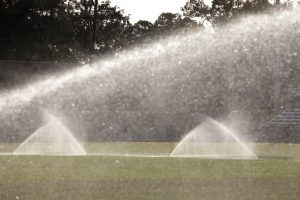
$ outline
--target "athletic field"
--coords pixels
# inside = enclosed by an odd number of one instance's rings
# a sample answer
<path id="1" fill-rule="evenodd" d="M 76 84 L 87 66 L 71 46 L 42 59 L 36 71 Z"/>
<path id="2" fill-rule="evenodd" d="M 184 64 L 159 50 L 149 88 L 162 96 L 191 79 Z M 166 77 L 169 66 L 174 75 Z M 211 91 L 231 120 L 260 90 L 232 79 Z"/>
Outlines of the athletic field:
<path id="1" fill-rule="evenodd" d="M 190 158 L 170 158 L 165 156 L 175 147 L 174 143 L 91 143 L 85 145 L 85 149 L 92 155 L 80 157 L 64 156 L 13 156 L 9 154 L 18 144 L 1 144 L 0 150 L 3 154 L 0 158 L 0 200 L 16 199 L 37 200 L 80 200 L 103 199 L 112 200 L 116 199 L 129 200 L 143 200 L 147 199 L 168 200 L 191 200 L 251 200 L 255 199 L 262 200 L 298 200 L 300 196 L 300 145 L 270 144 L 263 144 L 255 145 L 255 152 L 262 158 L 255 160 L 225 160 Z M 111 155 L 109 156 L 93 155 L 101 153 Z M 152 157 L 148 155 L 164 155 L 161 157 Z"/>

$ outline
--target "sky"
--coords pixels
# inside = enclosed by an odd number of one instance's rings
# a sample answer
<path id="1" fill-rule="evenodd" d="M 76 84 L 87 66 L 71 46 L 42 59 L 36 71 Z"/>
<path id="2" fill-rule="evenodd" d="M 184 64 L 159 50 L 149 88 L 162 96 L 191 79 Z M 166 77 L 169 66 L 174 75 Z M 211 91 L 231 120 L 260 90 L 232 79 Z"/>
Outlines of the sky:
<path id="1" fill-rule="evenodd" d="M 139 20 L 145 20 L 149 21 L 153 23 L 158 17 L 162 12 L 164 12 L 181 13 L 180 8 L 184 6 L 186 0 L 111 0 L 113 6 L 116 5 L 122 9 L 124 10 L 125 14 L 130 14 L 130 20 L 133 24 Z"/>

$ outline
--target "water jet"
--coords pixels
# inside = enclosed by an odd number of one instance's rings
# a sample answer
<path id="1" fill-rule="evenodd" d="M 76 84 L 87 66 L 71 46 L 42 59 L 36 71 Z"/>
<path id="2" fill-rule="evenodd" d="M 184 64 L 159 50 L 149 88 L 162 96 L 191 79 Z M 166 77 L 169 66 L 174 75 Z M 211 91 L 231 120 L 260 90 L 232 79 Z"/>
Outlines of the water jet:
<path id="1" fill-rule="evenodd" d="M 211 118 L 207 118 L 204 122 L 191 131 L 180 141 L 172 152 L 170 156 L 173 157 L 196 157 L 209 158 L 228 159 L 232 159 L 236 158 L 241 159 L 253 159 L 258 158 L 249 147 L 238 136 L 233 130 L 231 130 L 223 124 Z"/>
<path id="2" fill-rule="evenodd" d="M 63 73 L 53 74 L 9 90 L 1 92 L 0 102 L 1 140 L 5 142 L 12 142 L 17 143 L 24 133 L 24 126 L 30 127 L 27 135 L 36 127 L 36 105 L 60 112 L 72 118 L 74 134 L 81 135 L 88 141 L 177 141 L 186 130 L 202 120 L 198 115 L 206 115 L 218 118 L 233 110 L 249 110 L 250 122 L 254 126 L 262 122 L 260 113 L 256 115 L 255 110 L 264 109 L 271 111 L 289 102 L 291 94 L 289 88 L 296 88 L 298 84 L 300 32 L 300 22 L 299 13 L 291 12 L 279 12 L 275 14 L 265 14 L 244 17 L 221 28 L 216 28 L 214 34 L 199 30 L 188 32 L 184 35 L 177 35 L 166 38 L 129 50 L 125 50 L 116 56 L 112 56 L 89 65 L 72 69 Z"/>
<path id="3" fill-rule="evenodd" d="M 40 128 L 27 138 L 13 153 L 13 155 L 58 155 L 79 156 L 86 155 L 86 152 L 82 146 L 67 128 L 58 118 L 51 114 L 47 111 L 44 111 L 44 119 L 46 122 L 46 124 Z"/>

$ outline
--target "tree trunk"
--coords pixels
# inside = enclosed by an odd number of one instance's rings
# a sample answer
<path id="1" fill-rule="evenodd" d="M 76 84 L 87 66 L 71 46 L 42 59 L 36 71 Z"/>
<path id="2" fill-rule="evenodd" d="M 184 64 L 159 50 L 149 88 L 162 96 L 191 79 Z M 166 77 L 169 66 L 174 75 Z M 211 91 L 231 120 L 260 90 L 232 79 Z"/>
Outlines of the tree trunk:
<path id="1" fill-rule="evenodd" d="M 97 21 L 97 14 L 98 0 L 95 0 L 94 3 L 94 11 L 92 27 L 92 37 L 90 49 L 92 53 L 94 50 L 94 48 L 96 39 L 96 35 Z"/>

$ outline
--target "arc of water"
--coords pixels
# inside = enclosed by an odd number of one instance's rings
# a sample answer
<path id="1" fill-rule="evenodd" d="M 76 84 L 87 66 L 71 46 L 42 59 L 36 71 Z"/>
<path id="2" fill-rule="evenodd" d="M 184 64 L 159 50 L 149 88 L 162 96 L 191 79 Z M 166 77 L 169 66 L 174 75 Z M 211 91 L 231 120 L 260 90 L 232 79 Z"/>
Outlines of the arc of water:
<path id="1" fill-rule="evenodd" d="M 132 50 L 127 51 L 120 55 L 115 57 L 111 55 L 111 58 L 82 66 L 71 70 L 57 76 L 51 76 L 44 80 L 36 81 L 21 88 L 7 92 L 1 93 L 0 102 L 0 109 L 2 112 L 6 109 L 12 106 L 25 105 L 31 102 L 35 98 L 42 97 L 55 91 L 67 84 L 69 85 L 73 83 L 97 76 L 104 75 L 111 72 L 111 70 L 120 66 L 124 67 L 127 62 L 134 60 L 143 60 L 160 56 L 162 52 L 166 52 L 167 51 L 159 42 L 155 42 L 147 48 L 139 48 Z M 173 44 L 174 48 L 181 45 L 173 40 L 174 41 L 170 39 L 165 42 Z M 188 36 L 192 38 L 192 35 Z M 155 48 L 155 51 L 151 50 Z"/>
<path id="2" fill-rule="evenodd" d="M 234 132 L 222 124 L 210 118 L 209 118 L 205 121 L 208 121 L 213 126 L 215 126 L 219 128 L 223 131 L 224 131 L 226 135 L 230 136 L 238 145 L 242 147 L 243 150 L 247 153 L 247 157 L 250 157 L 256 159 L 257 157 L 255 153 L 243 142 L 241 140 L 237 135 L 233 133 Z M 185 144 L 191 139 L 193 131 L 188 134 L 179 142 L 171 153 L 170 156 L 173 157 L 177 157 L 178 155 L 178 153 L 184 144 Z M 190 155 L 193 157 L 203 157 L 218 156 L 216 155 L 208 155 L 202 156 L 204 155 Z"/>
<path id="3" fill-rule="evenodd" d="M 83 147 L 67 128 L 54 116 L 48 112 L 44 112 L 44 118 L 47 119 L 47 124 L 43 126 L 36 131 L 25 140 L 13 153 L 15 155 L 28 155 L 26 154 L 33 155 L 87 155 L 87 154 Z M 48 143 L 46 144 L 43 143 L 45 139 L 50 139 L 50 146 L 58 145 L 57 143 L 64 142 L 58 148 L 43 150 L 43 147 L 49 145 Z M 59 152 L 56 150 L 65 150 L 61 152 Z M 36 144 L 41 145 L 37 148 Z M 38 152 L 33 152 L 36 150 Z"/>
<path id="4" fill-rule="evenodd" d="M 257 157 L 253 151 L 243 142 L 240 139 L 236 134 L 233 134 L 233 131 L 228 128 L 222 124 L 217 122 L 214 120 L 212 120 L 212 123 L 216 124 L 215 125 L 220 127 L 229 135 L 240 145 L 245 149 L 243 150 L 246 150 L 248 154 L 252 156 L 253 158 L 257 158 Z"/>

